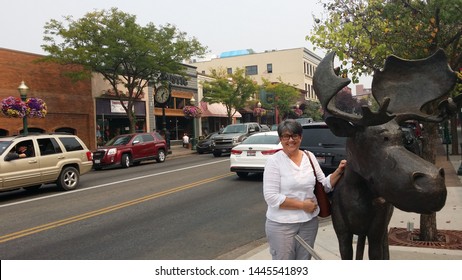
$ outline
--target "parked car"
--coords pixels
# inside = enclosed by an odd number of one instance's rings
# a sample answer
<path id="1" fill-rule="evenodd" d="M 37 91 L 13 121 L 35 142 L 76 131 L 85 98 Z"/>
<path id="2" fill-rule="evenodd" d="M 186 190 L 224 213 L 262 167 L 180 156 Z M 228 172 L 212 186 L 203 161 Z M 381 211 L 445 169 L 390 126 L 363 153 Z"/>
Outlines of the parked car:
<path id="1" fill-rule="evenodd" d="M 267 158 L 282 149 L 279 137 L 277 131 L 272 131 L 268 132 L 263 132 L 254 134 L 245 139 L 242 143 L 236 146 L 231 150 L 230 161 L 230 171 L 235 173 L 241 178 L 247 177 L 249 173 L 263 173 Z"/>
<path id="2" fill-rule="evenodd" d="M 260 124 L 251 122 L 249 123 L 231 124 L 225 127 L 219 134 L 214 137 L 212 144 L 212 152 L 215 157 L 219 157 L 224 153 L 230 153 L 232 148 L 236 146 L 246 139 L 249 136 L 257 132 L 261 132 L 262 130 Z"/>
<path id="3" fill-rule="evenodd" d="M 294 120 L 296 121 L 303 125 L 303 124 L 312 123 L 313 121 L 313 119 L 311 118 L 298 118 Z"/>
<path id="4" fill-rule="evenodd" d="M 35 190 L 47 183 L 55 183 L 64 190 L 73 190 L 79 187 L 80 176 L 90 171 L 92 167 L 92 153 L 88 149 L 81 139 L 74 135 L 60 134 L 33 134 L 35 135 L 8 137 L 0 138 L 0 191 L 4 191 L 22 188 L 30 190 Z M 19 147 L 27 147 L 28 153 L 24 157 L 20 157 L 19 152 Z"/>
<path id="5" fill-rule="evenodd" d="M 209 134 L 204 138 L 198 141 L 198 142 L 196 146 L 196 151 L 200 154 L 207 153 L 211 153 L 212 151 L 212 143 L 214 136 L 218 135 L 218 132 L 214 132 L 216 133 L 211 133 Z"/>
<path id="6" fill-rule="evenodd" d="M 416 130 L 412 128 L 406 126 L 402 126 L 401 129 L 403 133 L 403 144 L 406 149 L 419 156 L 423 155 L 422 154 L 422 145 L 421 141 L 417 135 L 416 134 Z"/>
<path id="7" fill-rule="evenodd" d="M 341 160 L 346 159 L 346 137 L 338 137 L 333 134 L 325 122 L 314 122 L 301 125 L 303 129 L 302 141 L 300 147 L 301 150 L 307 150 L 313 153 L 318 161 L 323 171 L 327 175 L 333 172 L 338 166 Z"/>
<path id="8" fill-rule="evenodd" d="M 264 132 L 271 131 L 271 129 L 268 125 L 262 124 L 261 125 L 261 132 Z"/>
<path id="9" fill-rule="evenodd" d="M 141 133 L 125 134 L 117 136 L 107 142 L 106 146 L 98 148 L 97 150 L 93 152 L 93 166 L 96 171 L 104 167 L 115 166 L 120 166 L 124 168 L 129 168 L 132 164 L 137 166 L 140 162 L 148 160 L 155 160 L 158 162 L 163 162 L 165 161 L 168 150 L 167 144 L 163 137 L 157 132 L 150 133 Z"/>

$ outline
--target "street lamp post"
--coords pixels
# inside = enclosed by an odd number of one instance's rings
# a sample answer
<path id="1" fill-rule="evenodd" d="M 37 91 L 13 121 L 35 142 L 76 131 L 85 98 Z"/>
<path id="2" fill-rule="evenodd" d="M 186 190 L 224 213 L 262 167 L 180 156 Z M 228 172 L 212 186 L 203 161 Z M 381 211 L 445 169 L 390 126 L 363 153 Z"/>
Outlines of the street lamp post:
<path id="1" fill-rule="evenodd" d="M 196 119 L 194 116 L 193 121 L 193 134 L 191 140 L 192 150 L 195 150 L 196 148 Z M 194 106 L 196 101 L 194 98 L 194 96 L 192 96 L 192 98 L 190 100 L 190 104 Z"/>
<path id="2" fill-rule="evenodd" d="M 22 101 L 25 102 L 27 98 L 27 94 L 29 90 L 24 81 L 22 81 L 18 88 L 19 93 Z M 24 135 L 28 135 L 28 131 L 27 116 L 24 116 L 23 119 L 23 133 Z"/>
<path id="3" fill-rule="evenodd" d="M 260 125 L 261 121 L 261 113 L 260 109 L 262 105 L 260 101 L 258 101 L 257 105 L 258 109 L 259 107 L 257 117 L 257 121 Z"/>

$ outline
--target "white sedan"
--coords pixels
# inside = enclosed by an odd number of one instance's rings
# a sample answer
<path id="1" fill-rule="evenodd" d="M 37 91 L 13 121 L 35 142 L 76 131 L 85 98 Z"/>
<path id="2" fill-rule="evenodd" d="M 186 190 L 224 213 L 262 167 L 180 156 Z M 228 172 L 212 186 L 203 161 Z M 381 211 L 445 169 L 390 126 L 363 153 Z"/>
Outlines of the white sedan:
<path id="1" fill-rule="evenodd" d="M 239 177 L 244 178 L 250 173 L 263 173 L 267 158 L 282 149 L 282 147 L 277 131 L 270 131 L 268 132 L 264 132 L 251 135 L 240 144 L 236 146 L 231 150 L 230 159 L 230 171 L 235 172 Z"/>

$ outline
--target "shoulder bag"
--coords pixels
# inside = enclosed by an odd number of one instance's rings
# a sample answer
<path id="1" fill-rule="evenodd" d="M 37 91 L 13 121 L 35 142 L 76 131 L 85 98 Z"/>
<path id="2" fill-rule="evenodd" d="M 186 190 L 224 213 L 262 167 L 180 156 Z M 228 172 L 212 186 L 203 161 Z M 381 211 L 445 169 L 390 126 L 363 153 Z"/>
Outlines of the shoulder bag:
<path id="1" fill-rule="evenodd" d="M 311 157 L 307 151 L 306 153 L 310 161 L 310 163 L 313 169 L 314 174 L 316 181 L 314 191 L 314 193 L 316 197 L 320 211 L 318 215 L 318 216 L 323 218 L 327 217 L 331 215 L 331 203 L 326 193 L 322 184 L 317 178 L 316 171 L 312 161 Z"/>

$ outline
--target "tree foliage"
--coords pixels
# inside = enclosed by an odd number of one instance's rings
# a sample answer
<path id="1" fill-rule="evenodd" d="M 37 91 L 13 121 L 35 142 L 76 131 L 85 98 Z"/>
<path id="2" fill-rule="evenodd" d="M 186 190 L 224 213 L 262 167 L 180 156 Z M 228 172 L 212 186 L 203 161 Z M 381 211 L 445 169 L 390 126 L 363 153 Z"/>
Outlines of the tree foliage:
<path id="1" fill-rule="evenodd" d="M 245 107 L 249 99 L 255 95 L 258 90 L 258 86 L 255 81 L 248 76 L 245 75 L 244 69 L 237 68 L 232 74 L 228 74 L 224 68 L 210 69 L 212 80 L 203 82 L 204 93 L 203 96 L 203 101 L 210 103 L 223 103 L 226 107 L 228 119 L 228 124 L 232 123 L 232 119 L 238 109 Z"/>
<path id="2" fill-rule="evenodd" d="M 322 121 L 322 109 L 321 105 L 319 101 L 309 100 L 305 102 L 304 110 L 303 111 L 305 116 L 310 117 L 315 121 Z"/>
<path id="3" fill-rule="evenodd" d="M 64 22 L 52 19 L 45 24 L 44 38 L 45 44 L 41 47 L 50 54 L 46 59 L 65 64 L 79 64 L 84 66 L 87 71 L 69 73 L 76 79 L 80 79 L 90 72 L 100 73 L 111 85 L 118 98 L 128 103 L 121 102 L 130 121 L 130 131 L 134 133 L 135 125 L 135 118 L 133 109 L 134 101 L 140 97 L 148 83 L 158 84 L 162 78 L 163 73 L 184 75 L 184 69 L 180 63 L 185 59 L 205 53 L 206 49 L 195 38 L 189 39 L 186 33 L 179 30 L 173 25 L 169 24 L 157 27 L 152 22 L 143 27 L 136 23 L 136 16 L 120 11 L 116 8 L 90 12 L 75 21 L 71 16 L 64 17 Z M 119 94 L 118 85 L 127 89 L 127 96 Z"/>
<path id="4" fill-rule="evenodd" d="M 277 108 L 279 115 L 279 119 L 280 121 L 288 117 L 292 111 L 300 96 L 299 90 L 293 85 L 289 83 L 284 83 L 279 77 L 278 82 L 271 82 L 263 78 L 262 81 L 263 83 L 262 88 L 268 95 L 272 96 L 271 101 L 273 102 L 268 102 L 264 100 L 262 103 L 264 108 Z"/>
<path id="5" fill-rule="evenodd" d="M 444 49 L 449 58 L 450 66 L 456 70 L 462 68 L 462 22 L 460 18 L 462 11 L 462 0 L 332 0 L 323 4 L 326 11 L 325 17 L 315 19 L 316 24 L 311 34 L 307 38 L 315 45 L 326 50 L 335 51 L 341 60 L 344 73 L 348 72 L 352 74 L 354 83 L 362 74 L 371 74 L 374 70 L 382 68 L 385 57 L 393 54 L 403 58 L 412 59 L 427 57 L 440 48 Z"/>

